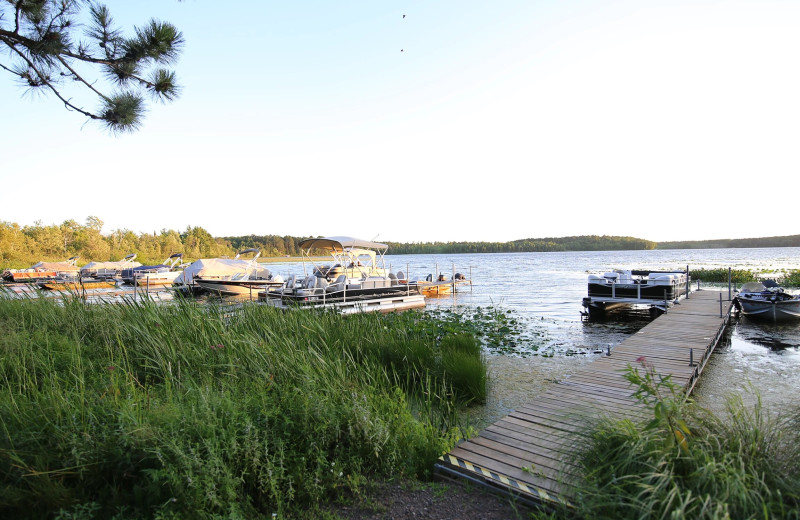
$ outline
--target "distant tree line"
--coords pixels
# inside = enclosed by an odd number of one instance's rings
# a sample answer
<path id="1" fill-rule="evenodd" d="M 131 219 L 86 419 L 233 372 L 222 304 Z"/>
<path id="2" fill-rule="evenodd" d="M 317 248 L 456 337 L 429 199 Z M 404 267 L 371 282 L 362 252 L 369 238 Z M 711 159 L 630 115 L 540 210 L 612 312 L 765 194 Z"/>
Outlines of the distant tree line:
<path id="1" fill-rule="evenodd" d="M 238 251 L 248 248 L 260 248 L 263 257 L 301 256 L 298 244 L 308 237 L 269 235 L 252 235 L 233 237 L 214 237 L 202 227 L 188 226 L 185 231 L 166 230 L 150 233 L 136 233 L 127 229 L 115 230 L 108 234 L 102 234 L 103 221 L 91 215 L 83 225 L 71 219 L 59 224 L 45 225 L 40 222 L 25 227 L 0 220 L 0 268 L 12 268 L 27 267 L 41 260 L 54 261 L 76 256 L 80 257 L 79 265 L 94 261 L 118 260 L 130 253 L 136 253 L 138 261 L 147 264 L 159 263 L 174 253 L 183 253 L 185 261 L 192 261 L 200 258 L 231 257 Z M 390 254 L 483 253 L 588 251 L 674 249 L 684 248 L 800 247 L 800 235 L 747 239 L 671 242 L 658 243 L 633 237 L 603 236 L 592 235 L 554 238 L 525 239 L 508 242 L 430 242 L 410 243 L 388 242 Z"/>
<path id="2" fill-rule="evenodd" d="M 737 239 L 724 239 L 697 241 L 682 241 L 658 242 L 658 249 L 706 249 L 729 248 L 757 248 L 780 247 L 800 247 L 800 235 L 792 235 L 788 236 L 782 236 L 755 238 Z"/>
<path id="3" fill-rule="evenodd" d="M 173 253 L 182 252 L 185 258 L 194 259 L 234 255 L 235 251 L 229 243 L 222 239 L 216 239 L 201 227 L 187 227 L 186 231 L 164 230 L 158 232 L 138 234 L 126 229 L 116 230 L 106 235 L 100 233 L 104 222 L 90 215 L 83 226 L 74 220 L 67 220 L 60 224 L 44 225 L 40 222 L 22 227 L 17 224 L 0 221 L 0 267 L 5 268 L 27 267 L 41 260 L 56 261 L 75 256 L 80 256 L 79 265 L 94 261 L 118 260 L 130 253 L 137 253 L 137 261 L 147 264 L 160 263 Z"/>
<path id="4" fill-rule="evenodd" d="M 508 242 L 443 242 L 401 243 L 389 242 L 389 251 L 394 254 L 424 254 L 447 253 L 489 253 L 534 252 L 584 251 L 619 250 L 647 250 L 656 249 L 657 243 L 632 237 L 604 236 L 578 236 L 554 238 L 525 239 Z"/>

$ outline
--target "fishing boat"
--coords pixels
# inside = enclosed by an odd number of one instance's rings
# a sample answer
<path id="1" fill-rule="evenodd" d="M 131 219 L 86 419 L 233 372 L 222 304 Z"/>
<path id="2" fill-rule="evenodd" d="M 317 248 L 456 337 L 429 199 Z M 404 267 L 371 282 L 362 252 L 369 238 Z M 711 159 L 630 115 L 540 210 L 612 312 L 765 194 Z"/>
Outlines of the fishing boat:
<path id="1" fill-rule="evenodd" d="M 298 246 L 302 251 L 304 276 L 291 276 L 281 288 L 272 288 L 259 293 L 259 299 L 281 308 L 330 308 L 342 313 L 373 312 L 387 312 L 425 307 L 425 297 L 414 284 L 402 283 L 405 277 L 402 272 L 392 273 L 386 269 L 384 258 L 388 245 L 350 237 L 336 236 L 303 240 Z M 322 251 L 328 253 L 332 260 L 332 264 L 318 265 L 311 253 Z"/>
<path id="2" fill-rule="evenodd" d="M 135 261 L 136 253 L 125 256 L 121 261 L 95 262 L 91 262 L 87 264 L 80 269 L 80 277 L 83 278 L 89 277 L 101 279 L 118 277 L 123 270 L 138 267 L 143 264 Z"/>
<path id="3" fill-rule="evenodd" d="M 38 286 L 42 289 L 54 291 L 73 292 L 79 292 L 84 290 L 105 289 L 117 287 L 117 283 L 114 279 L 80 278 L 78 279 L 56 279 L 38 282 Z"/>
<path id="4" fill-rule="evenodd" d="M 259 264 L 257 260 L 260 256 L 260 250 L 256 248 L 250 248 L 238 252 L 233 259 L 220 258 L 199 260 L 186 267 L 181 275 L 175 279 L 175 283 L 193 287 L 194 289 L 223 295 L 249 295 L 257 296 L 258 292 L 270 287 L 283 285 L 283 278 L 273 275 L 270 270 Z M 253 258 L 243 260 L 241 256 L 254 253 Z"/>
<path id="5" fill-rule="evenodd" d="M 425 279 L 416 279 L 409 282 L 416 285 L 420 293 L 428 297 L 434 297 L 453 293 L 459 285 L 471 283 L 462 273 L 455 273 L 451 279 L 446 279 L 445 274 L 439 274 L 436 280 L 433 280 L 433 275 L 429 274 Z"/>
<path id="6" fill-rule="evenodd" d="M 141 286 L 156 286 L 171 285 L 181 273 L 179 266 L 182 259 L 182 253 L 174 253 L 167 258 L 162 264 L 152 265 L 143 265 L 122 270 L 120 277 L 126 284 Z"/>
<path id="7" fill-rule="evenodd" d="M 745 315 L 752 318 L 771 320 L 777 322 L 796 320 L 800 319 L 800 295 L 792 295 L 788 293 L 773 280 L 765 280 L 761 282 L 750 282 L 743 285 L 734 299 L 734 305 Z"/>
<path id="8" fill-rule="evenodd" d="M 79 270 L 77 264 L 78 256 L 74 256 L 62 262 L 47 262 L 41 261 L 27 269 L 16 269 L 4 271 L 2 275 L 3 280 L 10 282 L 27 282 L 31 283 L 46 280 L 52 280 L 58 278 L 77 278 Z"/>
<path id="9" fill-rule="evenodd" d="M 656 316 L 664 312 L 681 298 L 685 297 L 689 290 L 688 267 L 686 271 L 656 271 L 634 270 L 617 270 L 605 273 L 601 276 L 592 274 L 588 278 L 588 296 L 583 299 L 582 305 L 587 310 L 582 314 L 591 318 L 603 316 L 606 311 L 621 307 L 630 307 L 641 305 L 649 307 L 652 316 Z"/>

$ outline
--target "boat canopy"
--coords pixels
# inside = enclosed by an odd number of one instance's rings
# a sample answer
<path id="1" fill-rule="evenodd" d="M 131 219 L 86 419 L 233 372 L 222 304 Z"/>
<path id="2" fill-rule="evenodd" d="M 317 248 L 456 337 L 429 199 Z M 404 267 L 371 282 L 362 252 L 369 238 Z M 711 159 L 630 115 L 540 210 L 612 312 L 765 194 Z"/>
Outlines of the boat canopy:
<path id="1" fill-rule="evenodd" d="M 344 236 L 336 236 L 332 237 L 326 237 L 307 239 L 299 243 L 299 247 L 307 250 L 318 249 L 325 249 L 337 251 L 341 251 L 347 248 L 365 248 L 379 250 L 384 252 L 388 249 L 388 245 L 380 243 Z"/>
<path id="2" fill-rule="evenodd" d="M 136 254 L 129 254 L 123 259 L 119 261 L 95 262 L 89 262 L 80 269 L 81 273 L 105 270 L 112 271 L 118 271 L 127 268 L 132 268 L 141 266 L 142 264 L 134 261 L 136 257 Z"/>
<path id="3" fill-rule="evenodd" d="M 42 271 L 74 272 L 78 272 L 79 267 L 73 263 L 66 261 L 64 262 L 39 262 L 31 267 L 31 269 Z"/>

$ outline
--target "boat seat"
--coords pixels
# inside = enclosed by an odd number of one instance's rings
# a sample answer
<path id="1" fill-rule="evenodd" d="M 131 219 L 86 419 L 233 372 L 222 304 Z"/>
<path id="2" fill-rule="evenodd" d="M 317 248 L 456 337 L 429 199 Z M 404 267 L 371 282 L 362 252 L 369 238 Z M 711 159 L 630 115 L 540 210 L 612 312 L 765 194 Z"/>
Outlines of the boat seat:
<path id="1" fill-rule="evenodd" d="M 302 288 L 307 289 L 313 289 L 315 288 L 317 283 L 318 277 L 314 276 L 309 276 L 304 279 L 302 284 Z"/>

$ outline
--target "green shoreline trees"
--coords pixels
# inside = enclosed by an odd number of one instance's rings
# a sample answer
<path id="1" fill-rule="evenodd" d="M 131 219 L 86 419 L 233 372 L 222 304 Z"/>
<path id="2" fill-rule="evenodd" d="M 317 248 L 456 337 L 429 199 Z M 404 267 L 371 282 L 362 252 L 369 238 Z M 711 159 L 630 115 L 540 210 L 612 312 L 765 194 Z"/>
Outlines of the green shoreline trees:
<path id="1" fill-rule="evenodd" d="M 186 260 L 235 255 L 237 250 L 253 247 L 261 248 L 263 257 L 299 256 L 301 252 L 297 245 L 307 237 L 271 235 L 250 235 L 234 237 L 213 237 L 205 228 L 188 226 L 184 231 L 162 229 L 152 233 L 136 233 L 128 229 L 117 229 L 108 234 L 102 234 L 103 221 L 95 216 L 89 216 L 83 226 L 73 219 L 57 224 L 44 225 L 40 220 L 33 225 L 21 226 L 14 222 L 0 221 L 0 268 L 23 268 L 42 260 L 57 261 L 76 255 L 81 257 L 80 265 L 91 261 L 117 260 L 130 253 L 136 253 L 142 263 L 154 263 L 162 261 L 172 253 L 181 252 Z M 800 247 L 800 235 L 739 240 L 658 243 L 640 238 L 592 235 L 567 237 L 531 238 L 507 242 L 420 242 L 410 243 L 388 242 L 390 254 L 448 254 L 585 251 L 674 249 L 678 245 L 688 248 L 757 247 Z"/>

